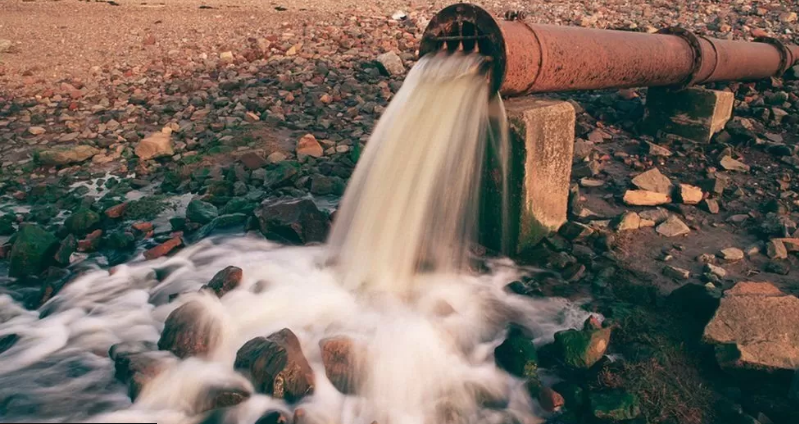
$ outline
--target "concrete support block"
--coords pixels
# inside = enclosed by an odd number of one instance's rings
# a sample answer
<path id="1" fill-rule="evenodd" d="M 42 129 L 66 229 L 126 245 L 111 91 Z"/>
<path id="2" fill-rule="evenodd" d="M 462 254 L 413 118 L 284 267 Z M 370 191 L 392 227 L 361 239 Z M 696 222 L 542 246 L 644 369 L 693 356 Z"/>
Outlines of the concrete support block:
<path id="1" fill-rule="evenodd" d="M 498 241 L 502 232 L 502 202 L 497 184 L 501 174 L 492 155 L 489 151 L 486 180 L 489 186 L 485 193 L 482 214 L 483 242 L 489 247 L 511 253 L 517 253 L 535 245 L 545 236 L 557 230 L 566 221 L 574 143 L 575 119 L 575 110 L 569 102 L 528 98 L 507 100 L 506 107 L 510 129 L 510 169 L 508 205 L 509 210 L 506 216 L 507 243 L 501 250 Z"/>
<path id="2" fill-rule="evenodd" d="M 727 122 L 731 119 L 734 101 L 734 96 L 733 92 L 710 90 L 696 87 L 679 90 L 665 88 L 653 87 L 648 90 L 644 120 L 642 129 L 649 134 L 656 135 L 660 132 L 677 135 L 701 143 L 708 143 L 713 135 L 723 129 Z"/>

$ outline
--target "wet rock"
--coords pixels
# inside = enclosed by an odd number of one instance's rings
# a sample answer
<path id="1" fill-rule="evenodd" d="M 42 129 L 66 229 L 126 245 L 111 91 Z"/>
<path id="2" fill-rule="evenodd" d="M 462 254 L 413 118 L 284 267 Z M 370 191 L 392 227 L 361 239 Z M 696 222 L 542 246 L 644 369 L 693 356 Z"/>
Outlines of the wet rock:
<path id="1" fill-rule="evenodd" d="M 702 201 L 703 197 L 703 193 L 701 188 L 694 186 L 686 184 L 679 184 L 679 198 L 682 203 L 690 205 L 695 205 Z"/>
<path id="2" fill-rule="evenodd" d="M 235 289 L 241 282 L 243 275 L 243 269 L 236 267 L 230 266 L 220 271 L 213 277 L 209 283 L 203 286 L 204 289 L 211 289 L 220 298 L 224 296 L 227 293 Z"/>
<path id="3" fill-rule="evenodd" d="M 333 385 L 343 394 L 354 394 L 360 383 L 360 373 L 363 371 L 360 365 L 361 358 L 364 347 L 357 344 L 351 339 L 345 336 L 329 338 L 321 340 L 319 344 L 322 354 L 322 360 L 326 375 Z"/>
<path id="4" fill-rule="evenodd" d="M 345 187 L 344 181 L 337 177 L 330 177 L 319 174 L 311 175 L 311 186 L 310 190 L 312 194 L 319 195 L 333 195 L 331 194 L 339 195 L 343 194 Z"/>
<path id="5" fill-rule="evenodd" d="M 158 349 L 169 351 L 181 358 L 196 356 L 202 357 L 215 348 L 221 337 L 222 329 L 220 323 L 208 316 L 203 304 L 198 301 L 191 301 L 172 311 L 165 322 L 164 329 L 158 342 Z"/>
<path id="6" fill-rule="evenodd" d="M 788 398 L 794 401 L 799 401 L 799 369 L 794 374 L 791 386 L 790 387 L 788 395 Z"/>
<path id="7" fill-rule="evenodd" d="M 136 156 L 143 160 L 147 160 L 174 155 L 173 147 L 170 135 L 163 132 L 155 132 L 139 142 L 135 149 Z"/>
<path id="8" fill-rule="evenodd" d="M 532 338 L 526 336 L 521 328 L 511 325 L 506 338 L 494 351 L 495 361 L 498 366 L 513 375 L 521 377 L 537 377 L 538 362 L 537 353 Z"/>
<path id="9" fill-rule="evenodd" d="M 560 410 L 565 404 L 565 400 L 563 396 L 549 387 L 543 387 L 539 392 L 538 399 L 541 406 L 545 411 L 550 412 L 556 412 Z"/>
<path id="10" fill-rule="evenodd" d="M 64 266 L 69 265 L 71 256 L 77 249 L 78 245 L 78 241 L 73 234 L 69 234 L 66 238 L 62 240 L 57 250 L 54 255 L 54 259 L 57 264 Z"/>
<path id="11" fill-rule="evenodd" d="M 571 329 L 559 332 L 555 334 L 555 348 L 559 353 L 562 360 L 567 366 L 577 369 L 588 369 L 603 357 L 607 349 L 610 340 L 611 328 L 602 328 L 595 317 L 591 317 L 586 321 L 582 330 Z"/>
<path id="12" fill-rule="evenodd" d="M 268 238 L 292 244 L 305 244 L 313 242 L 322 242 L 326 239 L 330 225 L 329 217 L 323 212 L 319 210 L 312 200 L 306 199 L 273 200 L 265 202 L 256 213 L 259 220 L 261 232 Z"/>
<path id="13" fill-rule="evenodd" d="M 38 153 L 38 162 L 44 165 L 65 165 L 82 163 L 96 155 L 100 151 L 90 146 L 82 145 L 70 147 L 60 147 L 48 150 L 42 151 Z"/>
<path id="14" fill-rule="evenodd" d="M 173 250 L 183 245 L 183 240 L 179 237 L 175 237 L 144 252 L 144 257 L 148 260 L 152 260 L 164 256 L 168 254 Z"/>
<path id="15" fill-rule="evenodd" d="M 656 231 L 661 235 L 665 237 L 675 237 L 685 235 L 690 233 L 690 228 L 678 218 L 673 215 L 664 222 L 657 226 Z"/>
<path id="16" fill-rule="evenodd" d="M 128 205 L 127 201 L 108 208 L 104 212 L 107 218 L 114 219 L 119 219 L 124 215 Z"/>
<path id="17" fill-rule="evenodd" d="M 239 371 L 247 374 L 258 392 L 291 402 L 295 402 L 314 392 L 314 377 L 313 372 L 302 352 L 299 341 L 294 333 L 288 329 L 284 329 L 267 337 L 258 337 L 251 340 L 241 347 L 237 353 L 234 368 Z"/>
<path id="18" fill-rule="evenodd" d="M 622 231 L 637 230 L 641 225 L 641 218 L 638 213 L 628 211 L 623 214 L 617 226 L 617 231 L 622 232 Z"/>
<path id="19" fill-rule="evenodd" d="M 714 316 L 705 329 L 703 338 L 706 342 L 716 345 L 717 358 L 723 367 L 769 370 L 794 370 L 799 360 L 799 327 L 796 326 L 795 317 L 799 316 L 799 298 L 782 293 L 779 289 L 770 283 L 741 282 L 725 293 Z"/>
<path id="20" fill-rule="evenodd" d="M 290 184 L 299 173 L 299 163 L 286 161 L 277 164 L 273 167 L 265 171 L 264 182 L 264 186 L 268 188 L 278 188 Z"/>
<path id="21" fill-rule="evenodd" d="M 59 245 L 59 241 L 55 236 L 36 225 L 29 224 L 22 226 L 18 232 L 10 253 L 9 277 L 25 277 L 38 275 L 51 263 L 53 256 Z"/>
<path id="22" fill-rule="evenodd" d="M 116 379 L 128 385 L 128 394 L 134 401 L 147 384 L 153 380 L 171 364 L 170 355 L 155 351 L 155 346 L 146 342 L 126 342 L 113 345 L 109 351 L 109 356 L 114 363 Z"/>
<path id="23" fill-rule="evenodd" d="M 690 276 L 690 272 L 685 269 L 672 266 L 667 266 L 662 271 L 663 275 L 669 278 L 680 280 L 687 280 Z"/>
<path id="24" fill-rule="evenodd" d="M 611 392 L 595 393 L 590 394 L 590 406 L 591 414 L 596 418 L 601 420 L 616 421 L 623 421 L 635 419 L 641 414 L 639 399 L 633 394 L 623 391 L 609 391 Z"/>
<path id="25" fill-rule="evenodd" d="M 721 250 L 720 256 L 724 261 L 728 263 L 732 263 L 737 262 L 744 259 L 745 256 L 743 251 L 740 249 L 731 247 Z"/>
<path id="26" fill-rule="evenodd" d="M 673 186 L 670 180 L 660 172 L 658 168 L 654 168 L 640 174 L 632 179 L 632 184 L 642 190 L 669 195 L 671 192 Z"/>
<path id="27" fill-rule="evenodd" d="M 732 158 L 731 156 L 727 155 L 722 158 L 719 163 L 724 170 L 739 172 L 749 172 L 750 168 L 749 166 L 739 161 Z"/>
<path id="28" fill-rule="evenodd" d="M 324 152 L 323 148 L 317 140 L 312 134 L 307 134 L 299 139 L 296 146 L 296 150 L 297 158 L 300 162 L 304 162 L 309 157 L 319 158 L 323 156 Z"/>
<path id="29" fill-rule="evenodd" d="M 240 387 L 211 387 L 200 393 L 198 403 L 195 407 L 195 411 L 199 413 L 222 408 L 226 408 L 234 406 L 244 402 L 250 398 L 251 394 L 246 388 Z"/>
<path id="30" fill-rule="evenodd" d="M 19 339 L 19 336 L 16 334 L 9 334 L 0 337 L 0 354 L 1 354 L 9 349 L 14 346 Z"/>
<path id="31" fill-rule="evenodd" d="M 258 419 L 254 424 L 287 424 L 292 422 L 292 419 L 291 419 L 281 411 L 268 411 Z M 294 424 L 298 424 L 302 423 L 301 418 L 297 420 L 297 411 L 303 411 L 298 408 L 295 412 L 295 417 L 293 421 Z"/>
<path id="32" fill-rule="evenodd" d="M 17 229 L 13 226 L 16 222 L 16 216 L 13 214 L 7 214 L 0 217 L 0 236 L 9 236 L 15 233 Z"/>
<path id="33" fill-rule="evenodd" d="M 100 218 L 99 214 L 88 208 L 81 208 L 76 211 L 65 220 L 64 225 L 69 232 L 77 236 L 82 236 L 94 230 L 100 224 Z"/>
<path id="34" fill-rule="evenodd" d="M 636 206 L 653 206 L 670 203 L 672 199 L 668 195 L 651 191 L 641 190 L 626 190 L 623 200 L 626 204 Z"/>
<path id="35" fill-rule="evenodd" d="M 404 74 L 405 70 L 404 64 L 399 56 L 395 52 L 391 51 L 377 56 L 377 61 L 380 65 L 382 71 L 391 76 L 399 76 Z"/>
<path id="36" fill-rule="evenodd" d="M 190 221 L 202 224 L 207 224 L 217 217 L 219 213 L 217 207 L 212 204 L 196 199 L 190 201 L 186 210 L 186 216 Z"/>

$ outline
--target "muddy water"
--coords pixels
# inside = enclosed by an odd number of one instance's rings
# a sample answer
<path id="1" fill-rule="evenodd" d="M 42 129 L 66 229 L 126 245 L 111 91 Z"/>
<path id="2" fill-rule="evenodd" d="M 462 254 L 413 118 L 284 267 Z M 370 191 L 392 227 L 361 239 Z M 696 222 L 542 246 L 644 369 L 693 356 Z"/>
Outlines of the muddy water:
<path id="1" fill-rule="evenodd" d="M 510 321 L 528 328 L 539 343 L 547 342 L 557 330 L 578 326 L 588 316 L 578 306 L 561 299 L 533 299 L 510 294 L 502 288 L 522 274 L 509 259 L 490 260 L 477 268 L 468 266 L 468 246 L 474 233 L 474 209 L 479 192 L 479 172 L 490 113 L 502 105 L 491 104 L 479 57 L 456 56 L 422 60 L 413 70 L 372 137 L 341 206 L 329 246 L 283 247 L 251 234 L 206 239 L 168 258 L 145 262 L 141 257 L 111 270 L 85 262 L 81 274 L 38 311 L 27 311 L 7 296 L 0 297 L 0 337 L 15 334 L 18 341 L 0 356 L 0 415 L 3 421 L 54 421 L 199 423 L 208 416 L 200 411 L 209 391 L 222 387 L 254 392 L 250 382 L 232 369 L 237 350 L 248 340 L 289 328 L 296 334 L 315 375 L 315 392 L 294 405 L 258 393 L 223 414 L 223 422 L 252 424 L 269 409 L 290 413 L 300 405 L 314 423 L 369 424 L 398 424 L 539 422 L 542 414 L 520 381 L 494 366 L 493 350 L 501 341 Z M 131 404 L 124 386 L 114 380 L 114 364 L 108 356 L 109 347 L 120 342 L 157 342 L 170 312 L 192 300 L 202 305 L 203 315 L 197 325 L 215 325 L 221 330 L 206 357 L 181 360 L 164 353 L 165 369 Z M 326 379 L 318 341 L 343 334 L 366 346 L 362 381 L 354 395 L 344 396 Z M 227 265 L 243 268 L 241 286 L 220 298 L 197 290 Z"/>

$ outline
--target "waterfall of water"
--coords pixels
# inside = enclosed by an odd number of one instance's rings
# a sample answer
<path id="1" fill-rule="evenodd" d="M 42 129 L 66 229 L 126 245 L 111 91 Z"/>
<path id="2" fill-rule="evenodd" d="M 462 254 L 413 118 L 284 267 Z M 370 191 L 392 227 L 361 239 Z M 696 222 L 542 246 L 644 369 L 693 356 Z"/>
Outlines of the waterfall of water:
<path id="1" fill-rule="evenodd" d="M 502 288 L 521 274 L 508 258 L 488 261 L 486 272 L 469 271 L 464 262 L 475 233 L 477 202 L 491 114 L 505 122 L 499 96 L 490 96 L 480 56 L 458 54 L 423 58 L 414 68 L 376 128 L 348 188 L 328 246 L 284 247 L 251 235 L 206 239 L 169 257 L 145 262 L 141 257 L 110 272 L 98 266 L 77 277 L 39 311 L 27 311 L 6 295 L 0 296 L 0 337 L 14 333 L 19 340 L 0 356 L 0 416 L 5 421 L 158 422 L 164 424 L 193 424 L 203 422 L 254 424 L 268 409 L 290 413 L 299 406 L 305 411 L 306 424 L 409 424 L 539 422 L 537 407 L 526 392 L 524 382 L 495 367 L 493 353 L 510 321 L 527 327 L 540 343 L 552 338 L 555 331 L 579 325 L 588 314 L 563 299 L 533 299 L 509 294 Z M 110 346 L 123 342 L 157 343 L 169 313 L 193 301 L 198 327 L 212 330 L 207 354 L 181 360 L 164 351 L 158 354 L 160 374 L 149 382 L 132 405 L 124 387 L 114 380 L 114 362 L 107 356 Z M 313 372 L 314 392 L 296 404 L 258 393 L 252 383 L 232 367 L 238 351 L 247 341 L 286 329 L 293 331 Z M 354 394 L 341 394 L 326 376 L 319 341 L 344 335 L 364 347 Z M 221 298 L 196 291 L 222 268 L 238 266 L 244 271 L 240 285 Z M 208 393 L 222 386 L 252 394 L 246 401 L 209 420 L 206 409 Z M 506 128 L 489 132 L 500 135 L 496 142 L 506 139 Z M 184 293 L 172 302 L 169 294 Z"/>

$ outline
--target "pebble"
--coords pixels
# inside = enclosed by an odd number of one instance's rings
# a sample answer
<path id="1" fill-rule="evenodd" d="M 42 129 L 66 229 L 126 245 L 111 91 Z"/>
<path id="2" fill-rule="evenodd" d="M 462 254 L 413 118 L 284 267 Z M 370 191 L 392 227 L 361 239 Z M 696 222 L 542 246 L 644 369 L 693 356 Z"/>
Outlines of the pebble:
<path id="1" fill-rule="evenodd" d="M 36 136 L 46 133 L 46 129 L 38 126 L 28 127 L 28 132 L 33 135 Z"/>
<path id="2" fill-rule="evenodd" d="M 680 184 L 679 187 L 680 198 L 682 203 L 690 205 L 695 205 L 699 203 L 703 198 L 703 193 L 701 188 L 692 185 L 684 184 Z"/>
<path id="3" fill-rule="evenodd" d="M 720 256 L 725 262 L 730 263 L 737 262 L 744 259 L 744 252 L 740 249 L 732 247 L 721 250 Z"/>
<path id="4" fill-rule="evenodd" d="M 726 277 L 727 273 L 727 271 L 723 268 L 710 263 L 706 263 L 704 269 L 705 271 L 722 279 Z"/>
<path id="5" fill-rule="evenodd" d="M 632 184 L 642 190 L 669 195 L 672 189 L 672 184 L 670 180 L 660 172 L 656 167 L 638 175 L 632 179 Z"/>
<path id="6" fill-rule="evenodd" d="M 622 232 L 622 231 L 635 230 L 639 228 L 641 223 L 641 218 L 638 213 L 634 212 L 625 212 L 622 216 L 617 227 L 617 231 Z"/>
<path id="7" fill-rule="evenodd" d="M 680 280 L 687 280 L 690 276 L 690 272 L 685 269 L 673 266 L 665 266 L 662 271 L 663 275 L 669 278 Z"/>
<path id="8" fill-rule="evenodd" d="M 766 243 L 766 248 L 767 256 L 772 259 L 787 259 L 788 255 L 788 252 L 783 242 L 778 239 L 773 239 Z"/>
<path id="9" fill-rule="evenodd" d="M 391 51 L 377 56 L 377 60 L 382 66 L 389 76 L 399 76 L 405 74 L 405 68 L 402 62 L 402 60 L 395 52 Z"/>
<path id="10" fill-rule="evenodd" d="M 636 206 L 653 206 L 671 203 L 671 198 L 667 194 L 644 190 L 626 190 L 623 200 L 626 204 Z"/>
<path id="11" fill-rule="evenodd" d="M 673 215 L 664 222 L 657 226 L 656 231 L 663 236 L 668 237 L 675 237 L 685 235 L 690 233 L 690 228 L 682 221 L 678 218 Z"/>
<path id="12" fill-rule="evenodd" d="M 730 171 L 743 172 L 749 172 L 750 168 L 749 166 L 739 161 L 732 158 L 732 157 L 728 155 L 723 157 L 720 162 L 721 167 L 725 169 Z"/>

